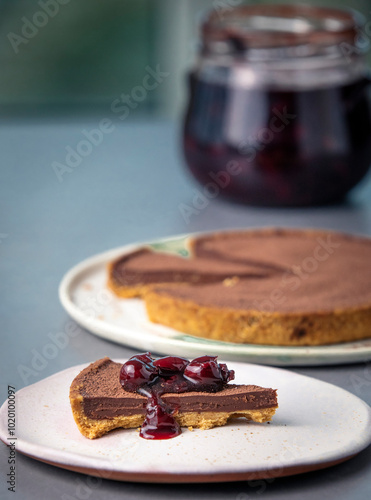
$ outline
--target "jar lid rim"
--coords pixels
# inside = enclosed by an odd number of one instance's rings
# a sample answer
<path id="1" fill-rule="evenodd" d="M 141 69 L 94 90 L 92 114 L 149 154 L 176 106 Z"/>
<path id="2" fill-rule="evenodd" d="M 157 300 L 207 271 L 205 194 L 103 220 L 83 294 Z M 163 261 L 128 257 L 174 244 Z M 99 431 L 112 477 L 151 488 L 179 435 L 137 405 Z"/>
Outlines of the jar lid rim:
<path id="1" fill-rule="evenodd" d="M 343 42 L 355 44 L 356 37 L 361 23 L 362 16 L 357 12 L 348 10 L 314 6 L 301 4 L 293 5 L 245 5 L 231 8 L 215 9 L 208 15 L 202 26 L 202 36 L 205 44 L 212 43 L 233 41 L 234 48 L 239 51 L 251 48 L 286 47 L 307 44 L 322 45 L 328 46 Z"/>

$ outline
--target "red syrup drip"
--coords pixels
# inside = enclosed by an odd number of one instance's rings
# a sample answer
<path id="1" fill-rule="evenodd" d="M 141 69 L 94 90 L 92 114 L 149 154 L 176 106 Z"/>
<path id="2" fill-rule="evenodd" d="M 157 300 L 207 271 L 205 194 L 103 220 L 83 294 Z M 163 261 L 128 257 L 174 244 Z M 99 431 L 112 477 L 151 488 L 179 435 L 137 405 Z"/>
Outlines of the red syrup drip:
<path id="1" fill-rule="evenodd" d="M 234 379 L 234 370 L 228 370 L 227 365 L 217 363 L 216 357 L 210 356 L 199 357 L 190 362 L 185 358 L 170 356 L 154 360 L 149 352 L 131 357 L 122 367 L 120 373 L 120 382 L 124 390 L 131 392 L 136 392 L 147 397 L 146 416 L 141 428 L 140 437 L 147 439 L 168 439 L 178 436 L 182 431 L 174 416 L 178 408 L 172 408 L 162 400 L 161 396 L 166 393 L 181 393 L 193 391 L 213 393 L 222 390 L 228 382 Z"/>

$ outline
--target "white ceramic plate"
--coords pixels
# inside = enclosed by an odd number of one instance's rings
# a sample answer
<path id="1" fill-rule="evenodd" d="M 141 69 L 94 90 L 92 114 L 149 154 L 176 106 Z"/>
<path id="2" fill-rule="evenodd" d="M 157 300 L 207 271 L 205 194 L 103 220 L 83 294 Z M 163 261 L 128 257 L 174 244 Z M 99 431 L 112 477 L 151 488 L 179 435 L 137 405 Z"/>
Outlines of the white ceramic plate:
<path id="1" fill-rule="evenodd" d="M 152 323 L 148 320 L 143 302 L 139 299 L 120 299 L 113 295 L 106 286 L 106 266 L 108 262 L 126 253 L 138 248 L 143 245 L 131 245 L 112 250 L 85 260 L 73 268 L 64 276 L 59 289 L 60 300 L 65 309 L 79 324 L 93 333 L 106 339 L 144 351 L 192 357 L 202 354 L 218 355 L 228 360 L 244 361 L 281 366 L 300 365 L 322 365 L 351 363 L 366 360 L 371 357 L 371 339 L 361 341 L 324 346 L 308 347 L 288 347 L 230 343 L 198 338 L 161 325 Z M 187 254 L 186 236 L 174 238 L 146 244 L 153 249 L 185 255 Z"/>
<path id="2" fill-rule="evenodd" d="M 16 449 L 20 452 L 39 460 L 64 468 L 112 479 L 153 482 L 207 482 L 278 477 L 328 467 L 352 457 L 366 447 L 371 441 L 371 408 L 359 398 L 336 386 L 281 369 L 240 363 L 228 363 L 229 368 L 236 370 L 236 383 L 250 383 L 278 389 L 279 407 L 270 425 L 253 423 L 238 419 L 226 426 L 203 431 L 183 429 L 182 435 L 172 439 L 160 441 L 148 441 L 141 438 L 136 430 L 116 430 L 99 439 L 89 440 L 81 435 L 73 419 L 68 397 L 70 385 L 73 379 L 86 365 L 72 367 L 16 392 Z M 0 439 L 9 444 L 7 405 L 5 401 L 0 411 Z"/>

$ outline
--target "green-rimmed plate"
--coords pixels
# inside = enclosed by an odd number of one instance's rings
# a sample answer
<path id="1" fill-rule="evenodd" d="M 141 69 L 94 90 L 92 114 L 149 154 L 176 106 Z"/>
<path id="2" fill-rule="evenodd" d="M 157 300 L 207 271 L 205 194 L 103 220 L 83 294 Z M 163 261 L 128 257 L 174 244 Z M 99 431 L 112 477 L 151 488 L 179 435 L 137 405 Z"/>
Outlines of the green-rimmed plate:
<path id="1" fill-rule="evenodd" d="M 179 254 L 186 257 L 188 253 L 187 246 L 188 236 L 183 235 L 174 238 L 138 244 L 129 245 L 105 252 L 85 260 L 70 270 L 64 277 L 60 285 L 59 294 L 62 304 L 68 313 L 82 326 L 100 337 L 144 351 L 168 355 L 179 355 L 187 357 L 194 357 L 202 354 L 217 355 L 226 360 L 242 361 L 280 366 L 301 365 L 324 365 L 364 361 L 371 358 L 371 339 L 353 342 L 323 346 L 308 347 L 274 346 L 230 343 L 199 338 L 164 326 L 152 323 L 148 320 L 143 302 L 139 299 L 120 299 L 113 295 L 106 286 L 106 266 L 109 261 L 146 245 L 155 250 Z"/>

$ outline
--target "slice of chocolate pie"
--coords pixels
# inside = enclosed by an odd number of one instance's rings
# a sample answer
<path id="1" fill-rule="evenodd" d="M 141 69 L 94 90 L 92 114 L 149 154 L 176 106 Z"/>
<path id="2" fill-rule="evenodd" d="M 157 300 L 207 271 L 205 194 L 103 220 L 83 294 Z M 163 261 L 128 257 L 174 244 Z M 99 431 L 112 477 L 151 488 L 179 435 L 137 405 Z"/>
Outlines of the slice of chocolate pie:
<path id="1" fill-rule="evenodd" d="M 155 360 L 148 353 L 131 357 L 124 365 L 113 361 L 106 357 L 91 364 L 86 368 L 73 380 L 70 390 L 70 402 L 75 421 L 81 433 L 86 437 L 92 439 L 100 437 L 115 428 L 136 428 L 142 426 L 140 436 L 149 439 L 166 439 L 179 435 L 181 427 L 194 427 L 204 429 L 225 425 L 229 419 L 241 417 L 257 422 L 266 422 L 272 418 L 278 406 L 277 401 L 276 390 L 252 385 L 242 385 L 228 384 L 234 377 L 234 372 L 229 370 L 225 365 L 216 362 L 216 357 L 204 356 L 191 361 L 177 357 L 166 357 Z"/>

